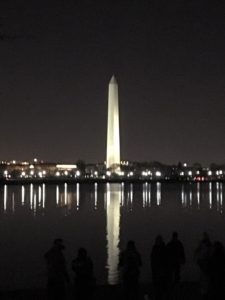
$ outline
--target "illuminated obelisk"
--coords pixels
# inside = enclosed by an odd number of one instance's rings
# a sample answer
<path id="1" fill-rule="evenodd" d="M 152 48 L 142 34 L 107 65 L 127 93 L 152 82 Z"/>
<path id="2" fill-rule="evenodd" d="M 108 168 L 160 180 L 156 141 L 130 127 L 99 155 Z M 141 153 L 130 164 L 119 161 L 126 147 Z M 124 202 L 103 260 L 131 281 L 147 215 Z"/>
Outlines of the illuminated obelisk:
<path id="1" fill-rule="evenodd" d="M 118 89 L 118 85 L 115 76 L 113 75 L 109 83 L 108 96 L 108 113 L 107 136 L 107 148 L 106 167 L 111 169 L 111 170 L 115 172 L 120 170 L 120 143 L 119 120 L 119 108 Z"/>

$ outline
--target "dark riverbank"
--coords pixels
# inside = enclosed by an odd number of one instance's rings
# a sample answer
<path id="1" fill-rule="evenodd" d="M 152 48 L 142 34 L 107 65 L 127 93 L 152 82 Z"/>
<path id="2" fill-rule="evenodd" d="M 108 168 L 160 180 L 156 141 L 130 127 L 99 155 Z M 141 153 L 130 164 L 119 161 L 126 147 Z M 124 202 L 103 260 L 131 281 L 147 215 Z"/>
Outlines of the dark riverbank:
<path id="1" fill-rule="evenodd" d="M 220 182 L 225 182 L 225 180 L 221 179 L 217 180 L 206 180 L 202 181 L 190 180 L 167 180 L 163 179 L 159 180 L 146 179 L 140 178 L 141 179 L 133 178 L 134 179 L 128 178 L 109 178 L 105 179 L 99 178 L 58 178 L 29 178 L 27 179 L 1 179 L 0 181 L 0 185 L 17 185 L 38 184 L 64 184 L 62 183 L 73 184 L 78 183 L 85 184 L 104 183 L 102 184 L 109 183 L 123 183 L 127 184 L 131 183 L 135 184 L 150 183 L 158 182 L 163 183 L 194 183 L 201 182 L 199 183 Z"/>
<path id="2" fill-rule="evenodd" d="M 30 299 L 35 300 L 43 299 L 43 300 L 47 299 L 46 290 L 42 289 L 34 289 L 30 290 L 25 290 L 7 291 L 1 292 L 0 296 L 2 300 L 12 300 L 17 299 L 26 300 Z M 200 299 L 199 286 L 198 282 L 183 282 L 174 291 L 174 295 L 175 299 L 188 300 L 195 300 Z M 92 299 L 95 300 L 122 300 L 123 296 L 122 289 L 120 285 L 112 286 L 107 285 L 103 286 L 98 286 L 95 291 Z M 140 300 L 153 299 L 153 291 L 152 286 L 147 284 L 142 284 L 140 290 Z M 72 292 L 72 288 L 68 288 L 66 300 L 74 299 Z M 148 299 L 147 297 L 148 294 Z"/>

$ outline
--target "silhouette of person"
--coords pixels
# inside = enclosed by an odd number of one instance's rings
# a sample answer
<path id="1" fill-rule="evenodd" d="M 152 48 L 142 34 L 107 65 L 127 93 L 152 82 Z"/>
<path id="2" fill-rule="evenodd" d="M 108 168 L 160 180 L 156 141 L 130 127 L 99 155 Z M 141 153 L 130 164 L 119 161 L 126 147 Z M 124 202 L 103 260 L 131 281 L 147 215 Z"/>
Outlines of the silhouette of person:
<path id="1" fill-rule="evenodd" d="M 122 270 L 122 277 L 125 296 L 125 299 L 138 299 L 139 285 L 140 268 L 142 264 L 141 257 L 139 253 L 136 248 L 135 243 L 135 242 L 131 240 L 127 242 L 127 246 L 125 250 L 121 252 L 119 259 L 119 266 Z"/>
<path id="2" fill-rule="evenodd" d="M 95 281 L 93 273 L 93 263 L 91 259 L 87 254 L 87 252 L 85 248 L 80 248 L 79 247 L 77 256 L 72 262 L 72 270 L 75 272 L 74 289 L 76 299 L 90 299 L 92 293 L 95 285 Z"/>
<path id="3" fill-rule="evenodd" d="M 168 270 L 169 280 L 172 285 L 177 285 L 180 281 L 180 273 L 181 265 L 185 263 L 185 255 L 184 248 L 182 243 L 178 238 L 178 234 L 177 232 L 173 232 L 171 241 L 167 244 L 167 248 L 168 262 Z"/>
<path id="4" fill-rule="evenodd" d="M 206 299 L 224 299 L 225 297 L 225 252 L 224 247 L 222 243 L 218 241 L 216 241 L 213 246 L 212 255 L 210 260 L 209 269 L 209 275 L 210 281 L 208 298 Z"/>
<path id="5" fill-rule="evenodd" d="M 195 259 L 200 269 L 201 274 L 200 277 L 200 292 L 203 298 L 207 295 L 209 291 L 210 277 L 210 264 L 212 252 L 212 244 L 208 235 L 206 232 L 203 232 L 203 237 L 198 246 L 195 252 Z"/>
<path id="6" fill-rule="evenodd" d="M 66 281 L 68 284 L 69 280 L 69 277 L 67 272 L 65 259 L 63 253 L 64 248 L 65 250 L 65 246 L 63 244 L 63 240 L 59 238 L 55 239 L 52 247 L 44 256 L 46 261 L 47 267 L 47 277 L 48 275 L 47 283 L 47 287 L 48 299 L 63 299 L 65 298 L 66 290 Z"/>
<path id="7" fill-rule="evenodd" d="M 155 296 L 155 300 L 164 299 L 167 291 L 167 287 L 168 265 L 168 260 L 166 246 L 161 235 L 158 235 L 155 240 L 155 244 L 153 246 L 151 253 L 151 258 L 152 278 L 154 290 Z"/>

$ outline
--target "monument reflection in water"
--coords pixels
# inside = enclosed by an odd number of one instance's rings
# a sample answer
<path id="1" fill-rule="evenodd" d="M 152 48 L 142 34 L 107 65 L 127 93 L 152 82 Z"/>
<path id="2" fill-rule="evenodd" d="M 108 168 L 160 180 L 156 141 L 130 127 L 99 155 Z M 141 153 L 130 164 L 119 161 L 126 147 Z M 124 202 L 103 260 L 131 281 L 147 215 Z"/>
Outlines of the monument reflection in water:
<path id="1" fill-rule="evenodd" d="M 112 285 L 118 283 L 118 273 L 119 251 L 120 228 L 120 212 L 121 190 L 121 184 L 107 184 L 106 199 L 107 221 L 107 259 L 108 279 L 108 283 Z"/>

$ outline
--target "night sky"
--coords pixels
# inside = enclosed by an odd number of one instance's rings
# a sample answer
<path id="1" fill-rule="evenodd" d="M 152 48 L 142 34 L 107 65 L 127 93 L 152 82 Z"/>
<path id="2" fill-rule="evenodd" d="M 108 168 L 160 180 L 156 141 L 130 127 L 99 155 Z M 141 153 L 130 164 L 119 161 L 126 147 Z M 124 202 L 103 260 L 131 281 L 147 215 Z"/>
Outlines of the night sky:
<path id="1" fill-rule="evenodd" d="M 46 161 L 58 161 L 73 162 L 80 159 L 90 162 L 105 161 L 106 151 L 107 92 L 109 79 L 114 73 L 119 83 L 120 106 L 121 152 L 122 159 L 145 161 L 159 161 L 172 164 L 181 161 L 192 163 L 199 161 L 206 165 L 212 162 L 225 163 L 225 8 L 224 1 L 189 0 L 136 0 L 104 1 L 84 0 L 80 1 L 70 0 L 39 1 L 23 0 L 0 0 L 0 7 L 0 146 L 0 160 L 7 159 L 25 160 L 37 157 Z"/>

